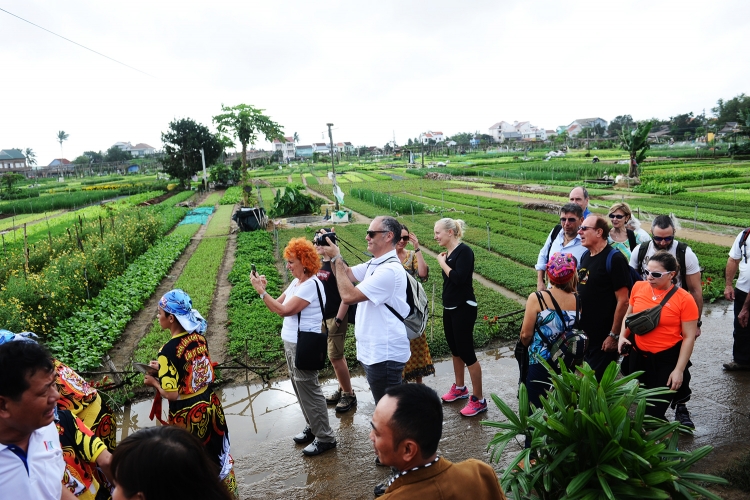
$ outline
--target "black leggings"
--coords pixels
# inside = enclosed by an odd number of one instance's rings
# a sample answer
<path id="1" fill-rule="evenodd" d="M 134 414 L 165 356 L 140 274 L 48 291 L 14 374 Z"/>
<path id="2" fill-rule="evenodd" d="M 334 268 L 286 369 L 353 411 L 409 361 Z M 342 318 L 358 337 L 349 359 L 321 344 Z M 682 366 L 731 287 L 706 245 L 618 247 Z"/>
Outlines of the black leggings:
<path id="1" fill-rule="evenodd" d="M 464 303 L 453 309 L 444 309 L 443 314 L 443 325 L 447 343 L 453 356 L 460 357 L 467 367 L 473 365 L 477 360 L 474 350 L 473 333 L 474 327 L 477 317 L 477 307 Z"/>
<path id="2" fill-rule="evenodd" d="M 646 388 L 665 388 L 670 375 L 675 368 L 679 357 L 682 342 L 680 341 L 674 346 L 658 353 L 651 353 L 634 349 L 629 356 L 631 373 L 637 371 L 645 371 L 638 379 Z M 683 375 L 682 387 L 687 387 L 684 395 L 678 390 L 676 394 L 666 394 L 657 397 L 662 399 L 666 402 L 651 402 L 652 406 L 646 406 L 646 415 L 666 420 L 665 413 L 670 404 L 679 397 L 689 399 L 690 393 L 689 385 L 690 379 L 690 374 L 687 368 L 691 365 L 689 360 Z M 685 401 L 677 399 L 678 403 Z"/>

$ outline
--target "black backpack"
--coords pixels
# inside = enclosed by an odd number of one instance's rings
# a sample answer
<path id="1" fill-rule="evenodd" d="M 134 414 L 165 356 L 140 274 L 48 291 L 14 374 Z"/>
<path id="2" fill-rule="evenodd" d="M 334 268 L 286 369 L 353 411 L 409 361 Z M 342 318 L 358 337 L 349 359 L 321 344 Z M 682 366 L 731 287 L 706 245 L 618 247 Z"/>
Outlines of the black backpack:
<path id="1" fill-rule="evenodd" d="M 628 287 L 628 292 L 630 292 L 635 282 L 639 281 L 643 281 L 642 272 L 640 273 L 628 265 L 629 274 L 630 280 Z M 611 260 L 615 254 L 614 252 L 619 252 L 619 250 L 611 246 L 608 246 L 609 252 L 606 259 L 606 270 L 608 274 L 611 274 L 612 266 Z M 582 263 L 584 258 L 590 254 L 589 250 L 585 250 L 580 259 Z"/>
<path id="2" fill-rule="evenodd" d="M 676 250 L 676 256 L 680 269 L 680 279 L 682 288 L 688 291 L 686 276 L 686 265 L 685 263 L 687 244 L 682 242 L 678 242 Z M 649 246 L 651 242 L 645 242 L 640 245 L 638 256 L 638 266 L 637 273 L 642 277 L 644 270 L 644 260 Z"/>

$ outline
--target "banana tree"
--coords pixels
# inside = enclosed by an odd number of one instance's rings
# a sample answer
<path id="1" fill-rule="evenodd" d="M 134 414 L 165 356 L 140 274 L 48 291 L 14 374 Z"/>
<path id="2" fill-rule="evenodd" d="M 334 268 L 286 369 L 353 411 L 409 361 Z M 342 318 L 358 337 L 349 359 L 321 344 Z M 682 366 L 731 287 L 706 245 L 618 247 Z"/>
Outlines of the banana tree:
<path id="1" fill-rule="evenodd" d="M 628 177 L 638 177 L 638 166 L 646 157 L 646 151 L 651 148 L 648 139 L 648 135 L 652 127 L 653 122 L 649 121 L 639 123 L 635 128 L 629 129 L 624 127 L 619 134 L 622 143 L 621 148 L 629 152 L 630 158 L 630 167 Z"/>
<path id="2" fill-rule="evenodd" d="M 713 447 L 704 446 L 692 451 L 677 450 L 678 433 L 691 431 L 677 422 L 668 422 L 645 415 L 647 403 L 672 392 L 665 388 L 644 389 L 636 379 L 643 371 L 617 379 L 620 367 L 613 361 L 599 383 L 587 363 L 577 369 L 579 373 L 569 372 L 562 363 L 561 372 L 557 373 L 544 363 L 550 373 L 553 389 L 541 398 L 541 408 L 530 408 L 525 384 L 519 388 L 519 409 L 516 413 L 502 400 L 493 394 L 492 399 L 505 417 L 505 422 L 483 421 L 482 425 L 501 429 L 488 444 L 491 461 L 498 461 L 508 443 L 523 435 L 530 438 L 531 445 L 512 459 L 500 479 L 504 491 L 513 499 L 571 500 L 578 499 L 693 499 L 697 495 L 716 500 L 721 500 L 700 483 L 728 484 L 726 480 L 715 476 L 690 472 L 691 466 L 711 452 Z"/>

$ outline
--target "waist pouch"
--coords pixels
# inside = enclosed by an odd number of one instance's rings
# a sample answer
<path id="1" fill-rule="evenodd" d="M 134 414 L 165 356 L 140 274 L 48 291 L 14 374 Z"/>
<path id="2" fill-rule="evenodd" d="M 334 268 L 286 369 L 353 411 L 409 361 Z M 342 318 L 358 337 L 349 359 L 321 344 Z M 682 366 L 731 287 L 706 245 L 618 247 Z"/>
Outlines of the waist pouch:
<path id="1" fill-rule="evenodd" d="M 673 286 L 658 305 L 627 317 L 625 321 L 625 326 L 635 335 L 643 335 L 649 333 L 658 326 L 660 318 L 661 311 L 663 307 L 677 290 L 677 286 Z"/>

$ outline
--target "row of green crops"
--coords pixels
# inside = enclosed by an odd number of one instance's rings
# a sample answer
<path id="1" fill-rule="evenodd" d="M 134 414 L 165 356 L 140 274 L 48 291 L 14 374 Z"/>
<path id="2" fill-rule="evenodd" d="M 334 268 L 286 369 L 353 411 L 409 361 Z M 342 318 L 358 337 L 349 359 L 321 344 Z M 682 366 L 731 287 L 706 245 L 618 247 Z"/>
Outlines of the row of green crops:
<path id="1" fill-rule="evenodd" d="M 220 205 L 233 205 L 242 201 L 242 188 L 239 186 L 233 186 L 228 188 L 227 188 L 223 196 L 219 202 Z"/>
<path id="2" fill-rule="evenodd" d="M 228 277 L 233 286 L 227 306 L 228 310 L 228 330 L 229 342 L 228 351 L 231 356 L 243 356 L 246 352 L 250 359 L 258 359 L 265 362 L 276 361 L 283 358 L 283 343 L 280 336 L 282 321 L 281 317 L 269 311 L 250 283 L 249 277 L 252 264 L 255 264 L 258 274 L 265 275 L 268 282 L 267 291 L 274 299 L 280 295 L 281 281 L 275 265 L 273 239 L 267 231 L 240 232 L 237 239 L 236 259 L 234 266 Z"/>
<path id="3" fill-rule="evenodd" d="M 204 234 L 205 237 L 228 235 L 230 230 L 231 218 L 234 208 L 232 205 L 222 205 L 212 215 Z"/>
<path id="4" fill-rule="evenodd" d="M 119 338 L 132 315 L 141 309 L 187 246 L 200 225 L 182 225 L 134 261 L 122 275 L 109 281 L 103 291 L 85 306 L 81 307 L 70 317 L 60 322 L 47 339 L 47 344 L 55 357 L 77 370 L 90 370 L 99 366 L 103 355 L 110 349 Z"/>
<path id="5" fill-rule="evenodd" d="M 194 308 L 209 321 L 208 326 L 209 332 L 212 326 L 210 322 L 210 311 L 217 282 L 217 278 L 227 244 L 228 239 L 226 236 L 217 238 L 203 238 L 175 283 L 174 288 L 184 290 L 190 297 Z M 133 357 L 135 361 L 145 363 L 155 359 L 159 349 L 168 341 L 171 335 L 168 330 L 162 330 L 156 318 L 149 332 L 140 341 Z"/>
<path id="6" fill-rule="evenodd" d="M 415 203 L 407 200 L 400 197 L 367 189 L 354 188 L 350 190 L 350 195 L 358 199 L 372 204 L 379 207 L 387 208 L 389 212 L 398 212 L 403 214 L 410 213 L 422 213 L 426 210 L 426 206 L 421 203 Z"/>
<path id="7" fill-rule="evenodd" d="M 213 207 L 219 203 L 220 203 L 221 197 L 223 196 L 219 193 L 213 193 L 206 197 L 206 199 L 198 206 L 201 207 Z"/>

